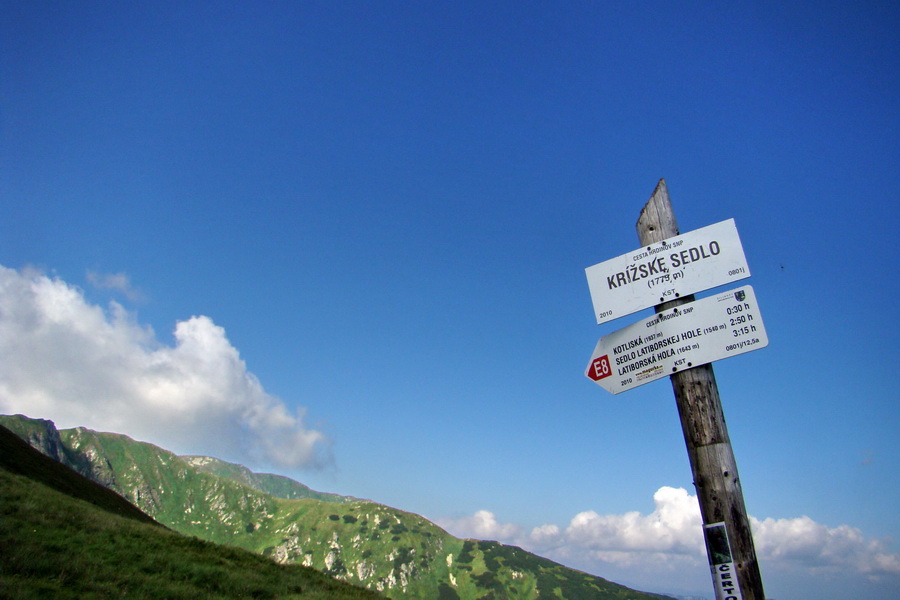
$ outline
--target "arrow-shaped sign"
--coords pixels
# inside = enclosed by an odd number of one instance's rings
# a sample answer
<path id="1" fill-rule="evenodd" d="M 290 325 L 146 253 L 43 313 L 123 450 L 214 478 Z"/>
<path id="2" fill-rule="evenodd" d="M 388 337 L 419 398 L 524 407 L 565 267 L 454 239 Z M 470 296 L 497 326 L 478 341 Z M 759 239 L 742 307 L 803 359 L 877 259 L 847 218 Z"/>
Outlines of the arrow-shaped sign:
<path id="1" fill-rule="evenodd" d="M 765 347 L 769 343 L 752 287 L 744 287 L 678 306 L 600 338 L 584 374 L 609 392 L 619 393 L 686 369 Z"/>

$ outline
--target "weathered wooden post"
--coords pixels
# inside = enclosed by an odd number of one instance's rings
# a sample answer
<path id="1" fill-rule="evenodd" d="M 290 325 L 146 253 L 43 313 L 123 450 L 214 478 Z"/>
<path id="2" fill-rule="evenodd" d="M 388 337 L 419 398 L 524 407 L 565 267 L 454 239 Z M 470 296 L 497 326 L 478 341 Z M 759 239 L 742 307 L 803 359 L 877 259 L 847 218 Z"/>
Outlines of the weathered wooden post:
<path id="1" fill-rule="evenodd" d="M 706 364 L 679 371 L 670 376 L 678 409 L 699 503 L 717 598 L 721 600 L 765 600 L 763 587 L 735 460 L 729 438 L 712 365 Z M 660 180 L 650 199 L 644 207 L 637 222 L 637 230 L 640 243 L 646 246 L 680 234 L 664 180 Z M 657 305 L 654 310 L 659 313 L 695 300 L 692 294 Z M 727 587 L 731 577 L 729 563 L 733 563 L 738 585 L 734 591 Z"/>

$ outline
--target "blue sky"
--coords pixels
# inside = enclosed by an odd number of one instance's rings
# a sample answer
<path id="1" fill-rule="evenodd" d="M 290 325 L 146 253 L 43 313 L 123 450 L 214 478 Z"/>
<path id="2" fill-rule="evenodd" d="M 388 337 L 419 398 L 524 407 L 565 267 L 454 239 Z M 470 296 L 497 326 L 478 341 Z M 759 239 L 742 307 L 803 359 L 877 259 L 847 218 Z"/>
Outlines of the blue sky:
<path id="1" fill-rule="evenodd" d="M 649 315 L 650 310 L 597 326 L 583 269 L 638 247 L 634 223 L 660 177 L 666 179 L 682 232 L 734 217 L 770 340 L 768 347 L 714 365 L 750 514 L 756 519 L 764 582 L 771 598 L 883 598 L 899 584 L 897 351 L 892 301 L 900 292 L 891 240 L 897 224 L 900 10 L 895 3 L 403 3 L 1 2 L 0 8 L 0 363 L 0 410 L 122 432 L 186 453 L 209 454 L 292 476 L 318 489 L 369 498 L 434 519 L 456 534 L 498 538 L 644 590 L 712 595 L 696 523 L 666 519 L 691 512 L 694 488 L 670 385 L 665 379 L 613 397 L 582 376 L 597 338 Z M 648 527 L 638 540 L 624 533 L 635 518 Z M 672 535 L 653 539 L 654 522 Z"/>

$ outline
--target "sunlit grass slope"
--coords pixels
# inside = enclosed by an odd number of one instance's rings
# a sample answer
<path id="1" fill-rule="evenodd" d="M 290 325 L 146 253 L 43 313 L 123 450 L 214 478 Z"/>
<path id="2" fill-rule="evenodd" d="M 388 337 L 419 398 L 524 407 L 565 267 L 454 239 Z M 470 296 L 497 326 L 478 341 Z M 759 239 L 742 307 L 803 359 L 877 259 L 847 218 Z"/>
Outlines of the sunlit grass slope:
<path id="1" fill-rule="evenodd" d="M 296 565 L 279 565 L 257 554 L 188 537 L 159 526 L 133 508 L 123 510 L 118 502 L 96 492 L 94 482 L 57 473 L 47 479 L 48 465 L 9 442 L 10 433 L 0 429 L 0 599 L 64 599 L 107 598 L 191 600 L 252 598 L 257 599 L 318 599 L 325 600 L 378 598 L 378 594 L 335 580 L 312 569 Z M 67 489 L 71 496 L 52 487 Z"/>
<path id="2" fill-rule="evenodd" d="M 0 417 L 0 421 L 20 434 L 41 433 L 30 442 L 85 468 L 93 479 L 103 482 L 164 525 L 180 533 L 254 552 L 278 563 L 308 566 L 328 576 L 374 590 L 394 600 L 537 600 L 544 597 L 565 600 L 648 600 L 660 598 L 572 569 L 517 548 L 492 542 L 458 539 L 421 516 L 369 501 L 314 492 L 296 482 L 254 474 L 244 467 L 205 457 L 181 457 L 153 445 L 136 441 L 121 434 L 101 433 L 82 428 L 57 431 L 49 421 L 39 426 L 25 417 Z"/>

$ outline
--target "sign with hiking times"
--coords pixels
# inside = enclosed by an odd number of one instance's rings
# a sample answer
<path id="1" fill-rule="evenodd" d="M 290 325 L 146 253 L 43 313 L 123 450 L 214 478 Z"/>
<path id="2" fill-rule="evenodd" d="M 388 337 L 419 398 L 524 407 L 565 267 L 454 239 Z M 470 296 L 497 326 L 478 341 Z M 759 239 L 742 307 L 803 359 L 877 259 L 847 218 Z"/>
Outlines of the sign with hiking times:
<path id="1" fill-rule="evenodd" d="M 734 220 L 724 221 L 664 240 L 587 268 L 586 274 L 597 322 L 603 323 L 667 301 L 749 277 L 750 273 Z"/>
<path id="2" fill-rule="evenodd" d="M 750 285 L 715 295 L 669 309 L 603 337 L 598 342 L 585 372 L 586 376 L 611 393 L 616 394 L 686 369 L 765 347 L 768 340 L 753 289 Z"/>

